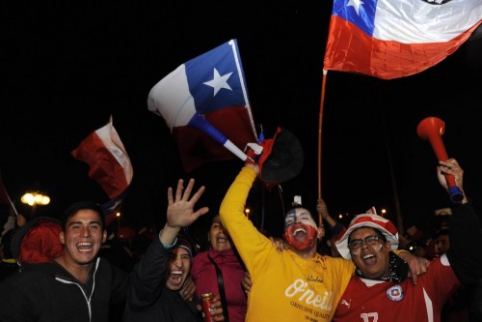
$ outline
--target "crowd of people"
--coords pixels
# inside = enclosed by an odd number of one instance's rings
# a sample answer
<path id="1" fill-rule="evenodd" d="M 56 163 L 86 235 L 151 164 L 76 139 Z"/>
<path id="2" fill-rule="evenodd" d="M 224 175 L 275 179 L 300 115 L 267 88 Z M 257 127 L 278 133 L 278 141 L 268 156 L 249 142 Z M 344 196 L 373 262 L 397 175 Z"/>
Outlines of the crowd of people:
<path id="1" fill-rule="evenodd" d="M 206 233 L 207 249 L 200 249 L 184 229 L 211 211 L 206 207 L 196 208 L 196 204 L 205 191 L 204 185 L 194 192 L 194 180 L 179 180 L 176 187 L 168 189 L 165 225 L 157 232 L 151 232 L 140 251 L 133 253 L 132 232 L 127 229 L 109 237 L 102 209 L 91 201 L 80 201 L 70 206 L 57 224 L 57 244 L 49 247 L 46 257 L 39 256 L 36 248 L 33 256 L 21 255 L 11 243 L 18 242 L 18 227 L 3 234 L 0 291 L 0 321 L 204 321 L 208 314 L 215 321 L 383 321 L 480 321 L 482 308 L 481 290 L 482 254 L 473 245 L 482 245 L 482 233 L 480 221 L 464 191 L 462 169 L 455 158 L 438 162 L 437 177 L 441 186 L 448 191 L 447 175 L 453 176 L 464 198 L 453 206 L 449 224 L 434 238 L 435 254 L 433 258 L 417 256 L 400 247 L 399 231 L 391 221 L 377 214 L 375 208 L 356 216 L 346 228 L 330 216 L 325 200 L 319 199 L 316 206 L 317 217 L 306 207 L 296 205 L 285 213 L 283 239 L 278 242 L 258 230 L 244 212 L 245 204 L 253 185 L 259 178 L 259 165 L 249 158 L 228 190 Z M 215 296 L 208 312 L 204 311 L 200 300 L 208 292 Z M 326 247 L 320 248 L 321 242 L 327 234 Z M 41 241 L 29 244 L 42 246 Z"/>

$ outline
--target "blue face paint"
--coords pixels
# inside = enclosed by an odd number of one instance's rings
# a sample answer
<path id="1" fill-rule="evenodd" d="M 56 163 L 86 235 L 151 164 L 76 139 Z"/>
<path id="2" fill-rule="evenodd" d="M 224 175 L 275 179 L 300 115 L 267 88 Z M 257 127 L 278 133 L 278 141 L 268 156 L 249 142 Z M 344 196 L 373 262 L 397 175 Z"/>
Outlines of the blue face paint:
<path id="1" fill-rule="evenodd" d="M 286 213 L 285 220 L 285 228 L 290 226 L 296 223 L 296 209 L 291 209 Z"/>

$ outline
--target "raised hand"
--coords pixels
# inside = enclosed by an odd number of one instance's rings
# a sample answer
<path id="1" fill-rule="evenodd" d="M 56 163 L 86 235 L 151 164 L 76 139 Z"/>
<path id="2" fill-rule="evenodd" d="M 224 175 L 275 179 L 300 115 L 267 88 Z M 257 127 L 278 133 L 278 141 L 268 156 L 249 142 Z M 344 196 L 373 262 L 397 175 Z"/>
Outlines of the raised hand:
<path id="1" fill-rule="evenodd" d="M 195 180 L 191 178 L 185 190 L 183 189 L 184 181 L 179 178 L 175 194 L 173 196 L 173 190 L 170 186 L 168 189 L 168 196 L 167 219 L 166 223 L 159 236 L 161 242 L 165 245 L 170 245 L 174 242 L 177 235 L 182 227 L 186 227 L 193 223 L 198 217 L 205 214 L 209 211 L 209 207 L 203 207 L 194 212 L 194 207 L 206 188 L 204 186 L 200 187 L 196 193 L 190 198 L 191 193 L 194 186 Z"/>
<path id="2" fill-rule="evenodd" d="M 316 210 L 317 208 L 317 213 L 322 215 L 322 217 L 326 219 L 329 215 L 328 211 L 327 206 L 323 199 L 318 199 L 317 201 Z"/>
<path id="3" fill-rule="evenodd" d="M 439 161 L 439 165 L 437 167 L 437 177 L 442 187 L 448 191 L 450 187 L 449 186 L 446 179 L 445 175 L 453 175 L 457 187 L 459 188 L 463 195 L 462 203 L 468 202 L 464 192 L 463 183 L 463 176 L 464 172 L 458 163 L 456 159 L 452 158 L 447 159 L 449 160 L 443 161 Z"/>
<path id="4" fill-rule="evenodd" d="M 186 227 L 190 225 L 200 216 L 205 214 L 209 211 L 209 207 L 203 207 L 194 212 L 194 206 L 206 189 L 204 186 L 200 187 L 196 193 L 190 198 L 191 193 L 194 186 L 195 180 L 190 178 L 187 188 L 183 189 L 184 181 L 179 179 L 176 190 L 175 195 L 173 195 L 173 190 L 170 186 L 168 189 L 167 226 L 174 228 Z"/>

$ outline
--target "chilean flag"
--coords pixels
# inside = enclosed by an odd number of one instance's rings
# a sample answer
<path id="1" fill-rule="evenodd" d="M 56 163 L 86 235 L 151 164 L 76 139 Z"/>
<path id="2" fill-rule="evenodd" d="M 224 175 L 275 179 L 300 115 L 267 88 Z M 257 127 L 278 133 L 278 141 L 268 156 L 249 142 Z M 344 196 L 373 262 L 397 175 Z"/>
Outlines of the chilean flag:
<path id="1" fill-rule="evenodd" d="M 108 202 L 102 205 L 106 219 L 108 225 L 115 219 L 115 213 L 119 210 L 133 177 L 133 170 L 130 159 L 120 138 L 116 130 L 113 125 L 112 118 L 110 116 L 109 123 L 93 132 L 82 141 L 77 148 L 72 151 L 71 155 L 78 160 L 89 164 L 89 177 L 97 182 L 107 194 L 110 199 Z"/>
<path id="2" fill-rule="evenodd" d="M 244 161 L 246 157 L 243 151 L 247 143 L 257 142 L 256 133 L 250 106 L 245 78 L 236 39 L 233 39 L 183 64 L 159 81 L 150 91 L 148 95 L 148 110 L 163 117 L 171 132 L 178 147 L 185 172 L 189 172 L 209 162 L 227 160 L 237 157 Z"/>
<path id="3" fill-rule="evenodd" d="M 472 33 L 482 22 L 482 0 L 334 0 L 324 60 L 324 69 L 365 74 L 383 79 L 393 79 L 412 75 L 421 72 L 438 63 L 454 52 L 469 38 Z"/>

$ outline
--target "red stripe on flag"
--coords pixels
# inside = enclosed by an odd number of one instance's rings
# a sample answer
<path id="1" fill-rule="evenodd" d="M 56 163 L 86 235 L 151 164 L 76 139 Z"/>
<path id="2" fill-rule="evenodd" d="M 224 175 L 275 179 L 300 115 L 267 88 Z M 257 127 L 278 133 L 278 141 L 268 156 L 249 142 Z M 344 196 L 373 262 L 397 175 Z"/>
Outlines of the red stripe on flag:
<path id="1" fill-rule="evenodd" d="M 210 162 L 230 160 L 237 158 L 234 154 L 218 143 L 207 134 L 197 129 L 187 126 L 182 127 L 174 127 L 172 133 L 179 150 L 181 161 L 186 172 L 190 172 L 194 169 Z M 250 117 L 245 107 L 231 107 L 217 110 L 203 116 L 218 130 L 222 133 L 239 148 L 243 151 L 247 143 L 256 142 L 251 126 Z"/>
<path id="2" fill-rule="evenodd" d="M 107 148 L 95 132 L 93 132 L 85 139 L 81 143 L 76 149 L 71 152 L 71 155 L 75 158 L 88 164 L 90 168 L 89 167 L 88 175 L 100 185 L 110 198 L 115 198 L 127 188 L 128 184 L 125 175 L 124 170 Z"/>
<path id="3" fill-rule="evenodd" d="M 365 74 L 383 79 L 390 79 L 408 76 L 421 72 L 438 63 L 454 52 L 469 38 L 471 34 L 482 22 L 478 23 L 464 33 L 447 42 L 416 44 L 405 44 L 393 41 L 382 41 L 369 36 L 353 24 L 338 16 L 331 16 L 330 31 L 328 37 L 324 62 L 324 69 Z"/>

